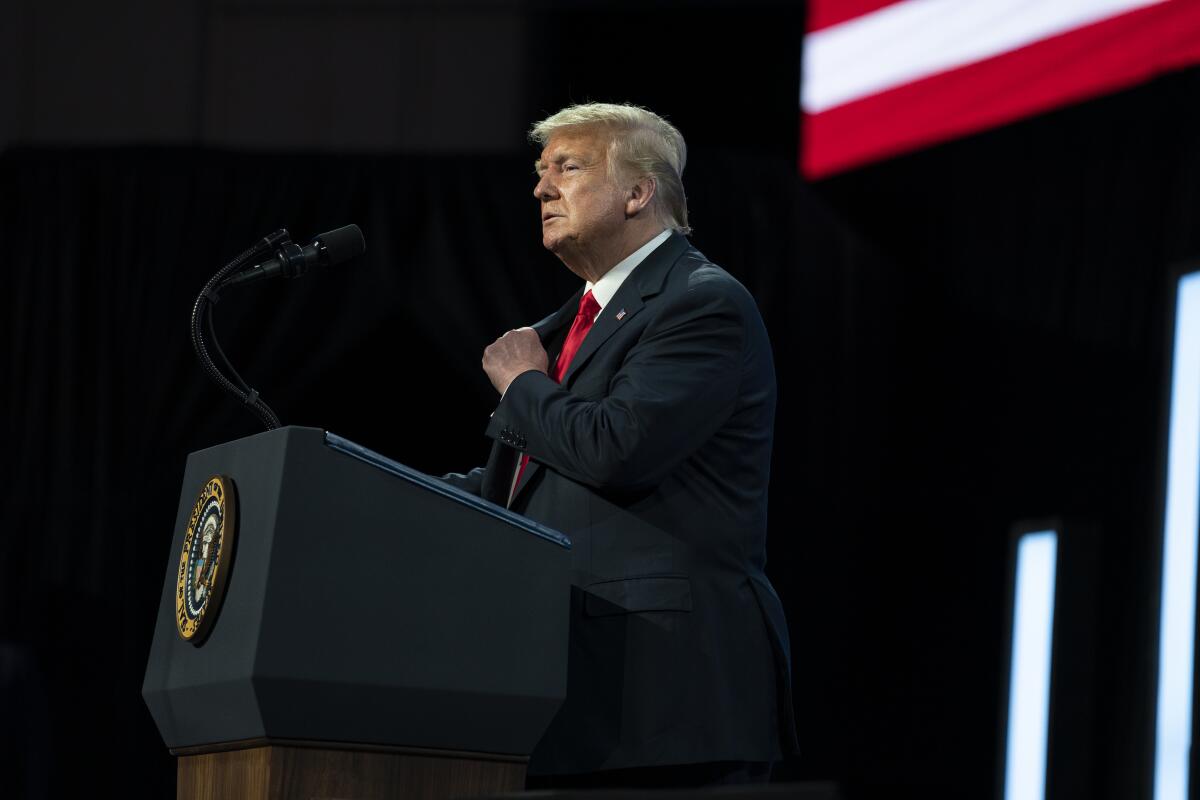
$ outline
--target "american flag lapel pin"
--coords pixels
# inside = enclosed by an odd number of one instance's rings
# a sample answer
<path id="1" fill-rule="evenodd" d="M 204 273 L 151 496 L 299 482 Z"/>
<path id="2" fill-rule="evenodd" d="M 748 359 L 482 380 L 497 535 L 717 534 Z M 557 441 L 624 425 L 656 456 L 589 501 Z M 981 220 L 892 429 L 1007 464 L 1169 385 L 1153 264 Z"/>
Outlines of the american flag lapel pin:
<path id="1" fill-rule="evenodd" d="M 621 309 L 615 316 L 618 321 L 622 320 L 626 313 L 625 309 Z"/>

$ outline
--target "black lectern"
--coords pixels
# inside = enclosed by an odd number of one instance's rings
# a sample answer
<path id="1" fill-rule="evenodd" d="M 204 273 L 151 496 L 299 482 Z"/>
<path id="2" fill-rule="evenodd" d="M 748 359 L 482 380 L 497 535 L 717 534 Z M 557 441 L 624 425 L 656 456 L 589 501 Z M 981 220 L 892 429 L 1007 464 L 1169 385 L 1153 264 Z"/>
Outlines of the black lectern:
<path id="1" fill-rule="evenodd" d="M 440 797 L 521 788 L 528 756 L 560 704 L 565 692 L 570 543 L 566 537 L 319 429 L 288 427 L 192 453 L 187 461 L 173 544 L 142 693 L 166 744 L 179 759 L 179 797 Z M 184 568 L 181 551 L 201 509 L 195 498 L 213 476 L 223 476 L 236 494 L 234 551 L 220 555 L 226 587 L 203 640 L 186 641 L 180 633 L 183 596 L 199 585 L 208 553 L 196 550 L 195 564 Z"/>

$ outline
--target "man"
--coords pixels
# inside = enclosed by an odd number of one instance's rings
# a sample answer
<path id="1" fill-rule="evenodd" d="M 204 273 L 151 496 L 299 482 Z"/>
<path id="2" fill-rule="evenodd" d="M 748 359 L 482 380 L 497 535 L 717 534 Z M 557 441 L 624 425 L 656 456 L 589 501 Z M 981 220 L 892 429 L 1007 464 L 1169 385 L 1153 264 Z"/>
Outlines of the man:
<path id="1" fill-rule="evenodd" d="M 787 630 L 780 602 L 764 574 L 768 479 L 776 395 L 770 343 L 753 299 L 739 283 L 690 246 L 682 175 L 687 153 L 682 135 L 664 119 L 634 105 L 591 104 L 569 107 L 534 126 L 530 135 L 543 149 L 536 165 L 544 245 L 586 284 L 560 310 L 532 327 L 508 332 L 484 351 L 483 368 L 502 397 L 486 431 L 495 441 L 487 467 L 446 479 L 571 536 L 573 576 L 567 698 L 532 756 L 529 769 L 532 785 L 680 785 L 767 780 L 771 763 L 794 751 Z"/>

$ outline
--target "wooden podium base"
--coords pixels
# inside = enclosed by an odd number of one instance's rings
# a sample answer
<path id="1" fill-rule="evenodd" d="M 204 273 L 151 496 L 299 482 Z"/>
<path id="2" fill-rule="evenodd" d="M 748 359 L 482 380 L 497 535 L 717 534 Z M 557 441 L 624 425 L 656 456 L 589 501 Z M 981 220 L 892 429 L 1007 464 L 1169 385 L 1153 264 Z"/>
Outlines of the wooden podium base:
<path id="1" fill-rule="evenodd" d="M 263 739 L 204 747 L 186 748 L 171 751 L 178 757 L 178 800 L 225 800 L 232 797 L 248 800 L 335 800 L 368 800 L 402 798 L 431 800 L 523 790 L 528 757 L 406 748 L 391 748 L 323 742 L 305 742 Z"/>

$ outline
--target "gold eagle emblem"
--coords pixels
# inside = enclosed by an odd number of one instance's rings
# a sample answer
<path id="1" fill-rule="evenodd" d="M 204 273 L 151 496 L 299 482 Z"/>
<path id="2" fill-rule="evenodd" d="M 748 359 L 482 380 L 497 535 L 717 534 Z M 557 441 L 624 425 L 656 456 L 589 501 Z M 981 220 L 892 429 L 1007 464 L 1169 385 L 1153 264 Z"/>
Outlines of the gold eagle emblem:
<path id="1" fill-rule="evenodd" d="M 232 480 L 228 476 L 216 475 L 207 480 L 195 503 L 184 539 L 180 557 L 176 591 L 176 619 L 179 636 L 198 646 L 209 633 L 217 615 L 232 561 L 236 521 L 236 494 Z"/>

